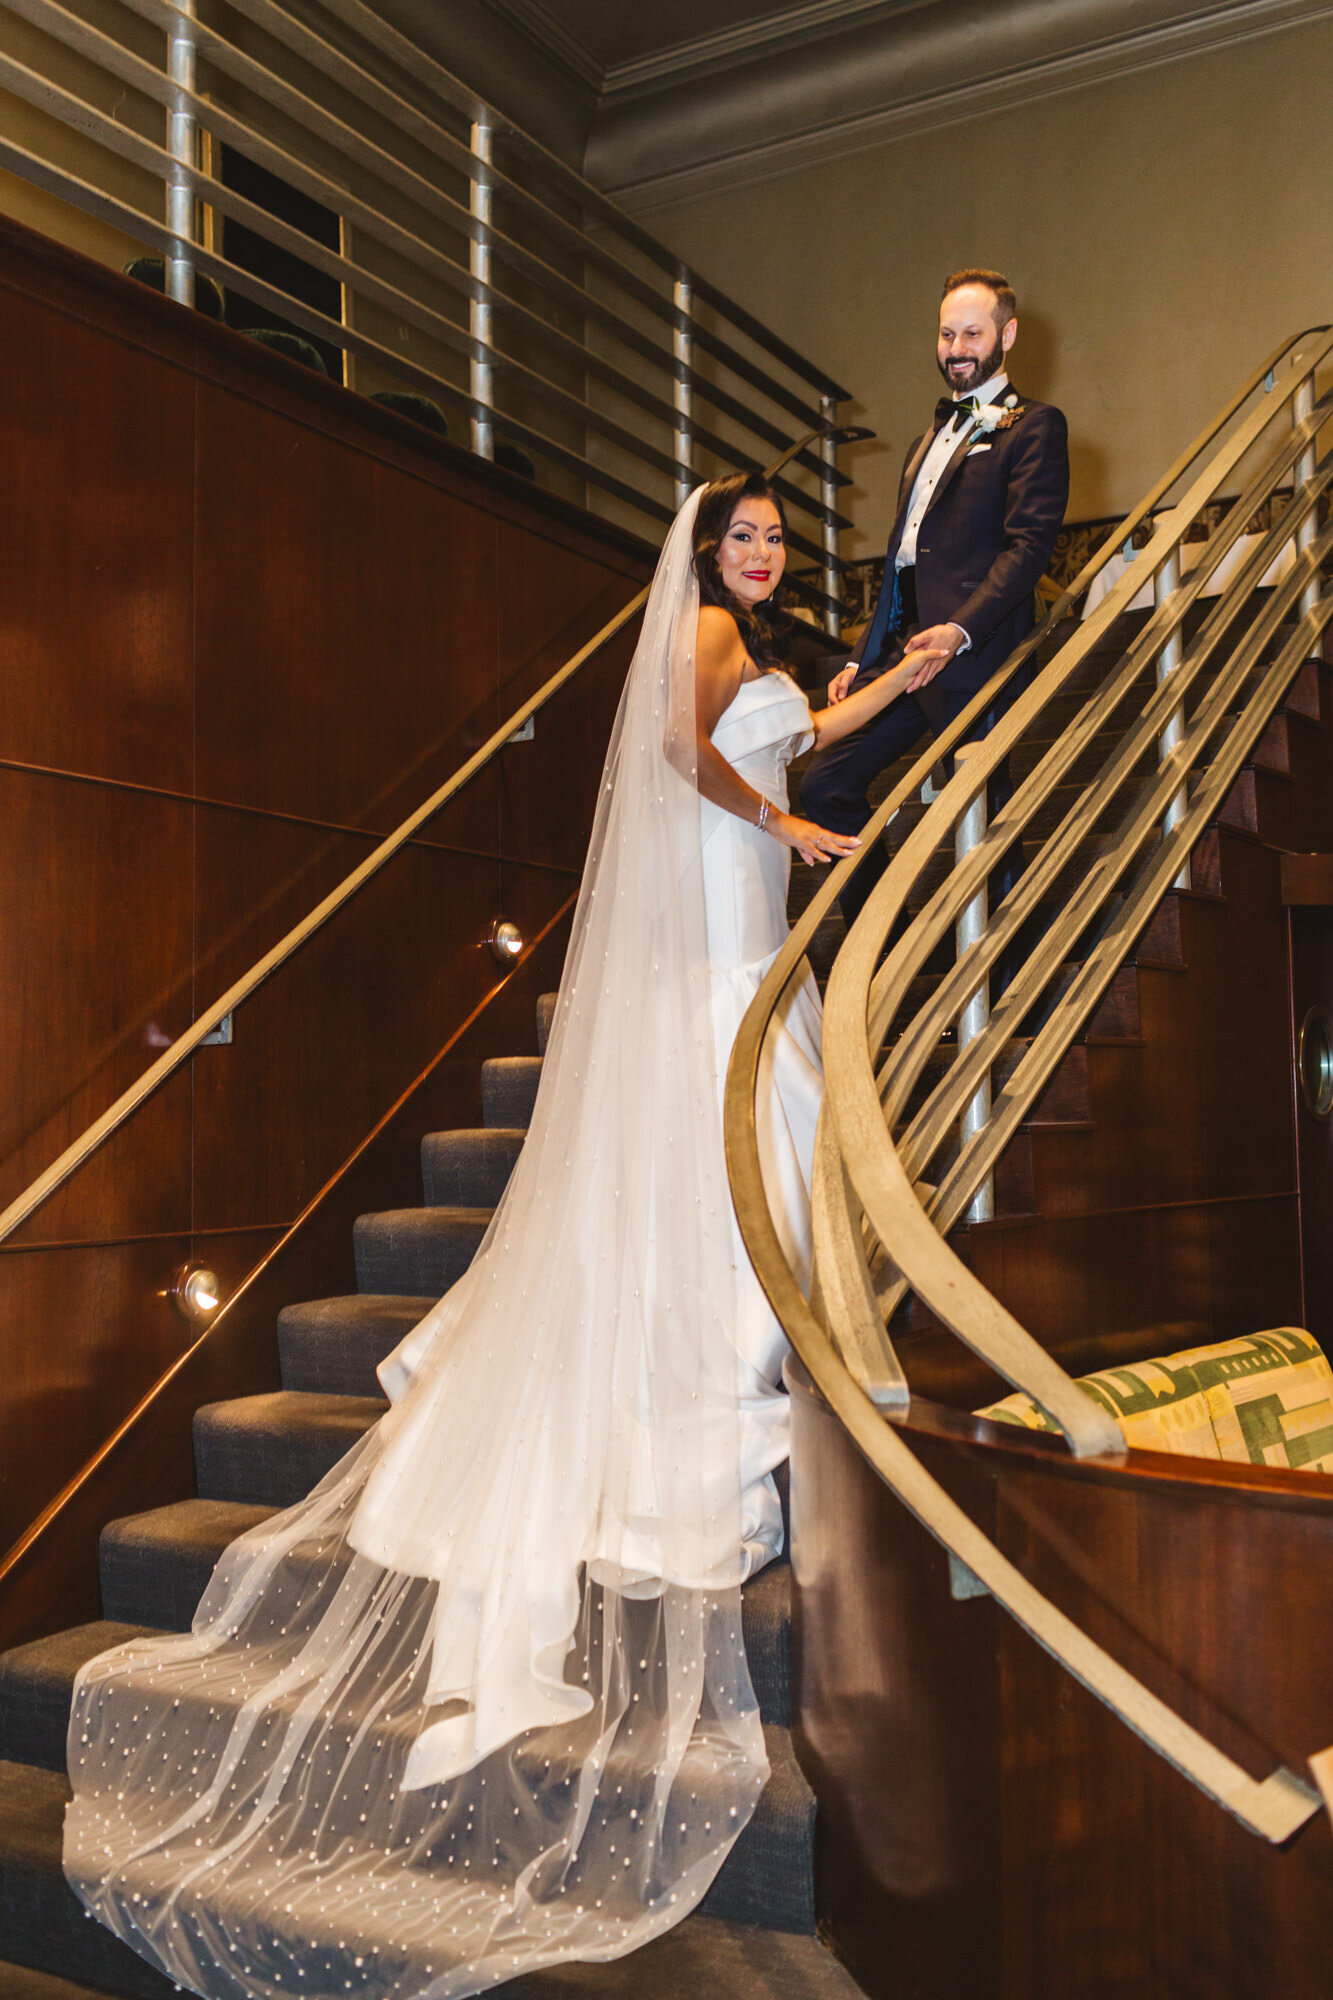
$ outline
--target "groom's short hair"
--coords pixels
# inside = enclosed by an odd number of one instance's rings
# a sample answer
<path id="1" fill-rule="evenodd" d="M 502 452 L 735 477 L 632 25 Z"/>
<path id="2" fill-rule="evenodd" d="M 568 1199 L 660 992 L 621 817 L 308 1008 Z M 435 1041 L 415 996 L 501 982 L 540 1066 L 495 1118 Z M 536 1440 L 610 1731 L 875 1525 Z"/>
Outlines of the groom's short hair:
<path id="1" fill-rule="evenodd" d="M 996 297 L 995 323 L 1001 327 L 1016 316 L 1016 295 L 1007 278 L 998 271 L 982 268 L 965 268 L 946 277 L 941 297 L 941 301 L 962 286 L 979 285 L 989 288 Z"/>

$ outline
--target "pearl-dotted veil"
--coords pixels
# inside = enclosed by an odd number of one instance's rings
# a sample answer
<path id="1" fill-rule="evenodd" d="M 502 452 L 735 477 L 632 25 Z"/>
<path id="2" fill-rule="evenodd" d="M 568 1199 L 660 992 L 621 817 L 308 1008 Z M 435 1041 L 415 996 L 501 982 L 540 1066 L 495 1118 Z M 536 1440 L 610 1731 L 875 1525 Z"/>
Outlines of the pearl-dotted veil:
<path id="1" fill-rule="evenodd" d="M 694 645 L 699 597 L 690 559 L 697 494 L 678 515 L 661 556 L 611 741 L 575 925 L 533 1121 L 511 1182 L 474 1264 L 381 1369 L 393 1407 L 304 1502 L 264 1523 L 225 1551 L 187 1636 L 141 1640 L 94 1660 L 78 1677 L 71 1727 L 66 1873 L 90 1911 L 184 1987 L 211 1996 L 450 2000 L 558 1960 L 613 1958 L 667 1928 L 697 1904 L 752 1810 L 768 1772 L 740 1634 L 740 1475 L 730 1213 L 711 1022 L 695 754 Z"/>

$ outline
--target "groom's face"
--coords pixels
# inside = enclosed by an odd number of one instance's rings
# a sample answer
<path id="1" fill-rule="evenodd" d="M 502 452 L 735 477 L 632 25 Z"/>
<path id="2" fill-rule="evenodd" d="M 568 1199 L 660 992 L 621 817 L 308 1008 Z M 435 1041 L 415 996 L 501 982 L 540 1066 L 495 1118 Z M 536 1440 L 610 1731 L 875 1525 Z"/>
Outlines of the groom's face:
<path id="1" fill-rule="evenodd" d="M 994 293 L 984 285 L 965 285 L 948 294 L 942 302 L 937 353 L 939 370 L 953 394 L 970 394 L 1002 370 L 1017 328 L 1016 319 L 997 325 L 997 303 Z"/>

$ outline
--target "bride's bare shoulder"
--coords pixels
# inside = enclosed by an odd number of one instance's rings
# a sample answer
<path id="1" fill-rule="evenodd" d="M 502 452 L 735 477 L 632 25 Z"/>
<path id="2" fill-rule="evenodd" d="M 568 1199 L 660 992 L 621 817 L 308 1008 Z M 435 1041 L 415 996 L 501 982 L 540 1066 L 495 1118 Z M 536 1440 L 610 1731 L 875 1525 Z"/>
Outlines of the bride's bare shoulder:
<path id="1" fill-rule="evenodd" d="M 705 604 L 699 609 L 696 648 L 697 663 L 701 668 L 717 670 L 731 667 L 743 673 L 746 656 L 739 629 L 731 613 L 721 606 Z"/>
<path id="2" fill-rule="evenodd" d="M 735 620 L 731 613 L 722 606 L 714 604 L 701 604 L 698 614 L 698 631 L 700 643 L 736 645 L 740 643 L 740 634 Z"/>

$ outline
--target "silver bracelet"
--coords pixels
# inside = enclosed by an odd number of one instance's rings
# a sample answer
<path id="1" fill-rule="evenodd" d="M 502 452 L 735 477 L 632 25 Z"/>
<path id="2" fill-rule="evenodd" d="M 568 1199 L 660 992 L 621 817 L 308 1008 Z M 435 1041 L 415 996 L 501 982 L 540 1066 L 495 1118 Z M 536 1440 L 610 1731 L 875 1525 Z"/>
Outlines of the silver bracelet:
<path id="1" fill-rule="evenodd" d="M 771 801 L 764 796 L 761 800 L 757 824 L 757 828 L 761 833 L 765 830 L 771 807 Z"/>

